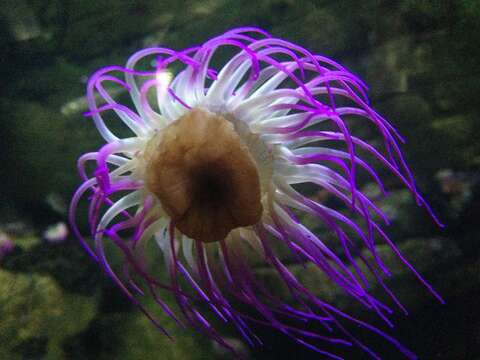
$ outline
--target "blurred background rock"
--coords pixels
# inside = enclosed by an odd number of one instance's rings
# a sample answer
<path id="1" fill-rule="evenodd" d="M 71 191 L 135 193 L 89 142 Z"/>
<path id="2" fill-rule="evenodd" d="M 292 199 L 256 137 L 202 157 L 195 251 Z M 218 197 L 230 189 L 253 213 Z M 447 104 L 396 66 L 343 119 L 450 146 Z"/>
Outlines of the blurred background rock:
<path id="1" fill-rule="evenodd" d="M 372 104 L 401 131 L 407 140 L 406 156 L 414 171 L 419 187 L 446 226 L 444 230 L 435 227 L 424 211 L 416 207 L 411 197 L 395 183 L 389 184 L 390 197 L 381 204 L 394 221 L 389 232 L 406 255 L 446 299 L 447 305 L 439 305 L 387 249 L 379 248 L 395 277 L 388 283 L 410 311 L 409 317 L 394 315 L 396 327 L 390 332 L 424 359 L 480 359 L 480 313 L 477 308 L 480 291 L 480 247 L 478 242 L 480 207 L 480 106 L 480 2 L 475 0 L 414 1 L 410 0 L 323 1 L 263 0 L 240 2 L 236 0 L 189 1 L 3 0 L 0 9 L 0 79 L 1 149 L 0 226 L 2 241 L 0 259 L 0 359 L 218 359 L 230 357 L 200 335 L 180 329 L 165 318 L 165 325 L 177 339 L 174 343 L 164 337 L 122 296 L 89 259 L 65 227 L 67 204 L 79 180 L 74 165 L 79 154 L 98 147 L 101 141 L 91 121 L 80 114 L 87 109 L 84 96 L 86 79 L 98 67 L 109 64 L 123 64 L 129 55 L 143 47 L 157 44 L 178 48 L 201 42 L 234 26 L 255 25 L 343 63 L 370 84 Z M 257 359 L 318 358 L 314 354 L 269 331 L 258 329 L 265 339 L 265 348 L 249 351 L 249 357 Z M 292 271 L 338 305 L 361 317 L 363 313 L 312 269 L 297 268 L 292 264 Z M 399 356 L 381 340 L 360 334 L 387 359 L 395 359 Z M 362 354 L 350 350 L 342 354 L 347 358 L 363 358 Z M 258 272 L 268 280 L 271 276 L 267 268 Z M 241 347 L 236 338 L 230 342 Z"/>

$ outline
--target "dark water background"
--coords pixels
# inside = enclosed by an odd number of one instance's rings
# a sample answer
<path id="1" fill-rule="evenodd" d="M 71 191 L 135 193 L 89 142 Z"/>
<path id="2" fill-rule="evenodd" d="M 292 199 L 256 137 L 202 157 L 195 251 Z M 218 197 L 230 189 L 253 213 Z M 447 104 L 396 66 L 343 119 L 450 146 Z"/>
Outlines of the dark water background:
<path id="1" fill-rule="evenodd" d="M 394 315 L 395 328 L 389 331 L 423 359 L 480 359 L 480 315 L 479 311 L 480 257 L 478 238 L 480 215 L 480 45 L 480 2 L 474 0 L 452 1 L 319 1 L 263 0 L 241 2 L 237 0 L 182 1 L 3 0 L 0 7 L 0 107 L 1 127 L 0 230 L 14 240 L 15 248 L 0 263 L 0 359 L 217 359 L 230 358 L 201 335 L 179 329 L 165 319 L 167 326 L 178 339 L 170 343 L 116 290 L 70 236 L 63 242 L 53 243 L 41 238 L 47 226 L 66 221 L 66 205 L 79 182 L 74 163 L 80 154 L 97 148 L 101 141 L 90 119 L 82 117 L 86 79 L 98 67 L 110 64 L 124 64 L 129 55 L 143 47 L 158 44 L 177 49 L 199 43 L 234 26 L 255 25 L 342 63 L 369 83 L 372 105 L 394 124 L 408 140 L 403 148 L 416 176 L 420 188 L 446 226 L 444 230 L 439 229 L 402 189 L 394 189 L 383 205 L 393 217 L 393 223 L 389 232 L 405 254 L 446 299 L 447 305 L 440 305 L 411 275 L 392 260 L 394 277 L 389 284 L 410 311 L 410 316 Z M 320 357 L 269 331 L 257 329 L 265 340 L 265 347 L 249 352 L 253 359 L 311 359 Z M 381 339 L 356 331 L 386 359 L 402 358 Z M 361 317 L 363 313 L 340 295 L 331 294 L 344 308 Z M 348 359 L 363 359 L 362 352 L 339 350 Z M 315 288 L 314 279 L 305 274 L 303 279 Z"/>

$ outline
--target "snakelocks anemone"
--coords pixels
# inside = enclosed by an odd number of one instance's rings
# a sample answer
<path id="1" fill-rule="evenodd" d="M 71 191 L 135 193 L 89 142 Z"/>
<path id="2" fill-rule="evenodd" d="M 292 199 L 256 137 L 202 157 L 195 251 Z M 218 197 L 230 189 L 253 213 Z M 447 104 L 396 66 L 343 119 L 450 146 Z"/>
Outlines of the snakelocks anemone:
<path id="1" fill-rule="evenodd" d="M 416 356 L 383 331 L 343 312 L 301 281 L 286 263 L 310 264 L 304 271 L 317 267 L 328 282 L 392 326 L 387 317 L 393 310 L 370 294 L 370 281 L 375 281 L 402 311 L 407 312 L 383 281 L 391 275 L 376 249 L 376 243 L 385 243 L 436 298 L 442 299 L 402 256 L 384 230 L 388 217 L 371 198 L 359 188 L 359 180 L 368 178 L 385 194 L 377 168 L 382 167 L 398 178 L 424 208 L 436 219 L 419 193 L 398 144 L 403 141 L 392 125 L 370 107 L 366 85 L 356 76 L 334 61 L 287 41 L 273 37 L 261 29 L 247 27 L 231 30 L 200 45 L 179 51 L 161 47 L 146 48 L 132 55 L 125 66 L 109 66 L 94 72 L 87 85 L 88 113 L 106 143 L 101 148 L 80 157 L 78 166 L 83 182 L 73 197 L 69 213 L 72 227 L 85 249 L 131 300 L 163 331 L 162 325 L 155 320 L 155 312 L 145 307 L 142 299 L 152 297 L 161 309 L 178 322 L 202 331 L 221 345 L 234 351 L 215 326 L 212 313 L 231 326 L 251 346 L 263 344 L 251 328 L 264 327 L 276 330 L 327 357 L 341 358 L 330 351 L 322 350 L 322 342 L 340 346 L 358 346 L 373 358 L 379 358 L 377 354 L 348 331 L 348 322 L 378 334 L 409 358 Z M 84 195 L 88 200 L 89 236 L 82 236 L 76 223 L 77 206 Z M 268 267 L 285 289 L 277 292 L 255 271 L 258 266 Z M 105 121 L 114 114 L 129 130 L 116 133 L 117 124 Z M 366 128 L 377 137 L 376 143 L 369 143 L 358 135 Z M 168 293 L 175 301 L 175 307 L 167 305 Z M 312 232 L 304 222 L 324 230 Z"/>

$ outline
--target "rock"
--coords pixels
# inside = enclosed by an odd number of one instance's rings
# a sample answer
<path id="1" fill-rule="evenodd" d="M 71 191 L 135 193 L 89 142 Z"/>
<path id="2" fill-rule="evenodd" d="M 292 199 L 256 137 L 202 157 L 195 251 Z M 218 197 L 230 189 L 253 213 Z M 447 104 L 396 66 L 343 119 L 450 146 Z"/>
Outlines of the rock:
<path id="1" fill-rule="evenodd" d="M 63 358 L 62 342 L 66 337 L 71 336 L 85 328 L 94 315 L 96 306 L 93 298 L 71 295 L 61 290 L 57 284 L 49 276 L 35 275 L 14 274 L 4 270 L 0 270 L 0 311 L 2 318 L 0 325 L 0 358 L 13 360 L 30 358 L 32 349 L 31 345 L 36 342 L 43 345 L 36 349 L 38 357 L 54 359 Z"/>

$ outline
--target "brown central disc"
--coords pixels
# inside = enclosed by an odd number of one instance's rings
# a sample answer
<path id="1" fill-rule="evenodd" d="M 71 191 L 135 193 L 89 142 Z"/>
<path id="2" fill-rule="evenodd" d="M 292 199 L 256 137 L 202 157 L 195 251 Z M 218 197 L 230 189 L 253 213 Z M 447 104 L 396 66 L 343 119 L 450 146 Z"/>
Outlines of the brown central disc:
<path id="1" fill-rule="evenodd" d="M 248 149 L 234 129 L 233 124 L 221 116 L 199 109 L 193 109 L 163 130 L 150 141 L 146 153 L 147 164 L 146 173 L 146 186 L 160 201 L 164 209 L 174 222 L 177 229 L 191 238 L 205 242 L 219 241 L 225 238 L 232 229 L 255 224 L 260 220 L 262 213 L 260 182 L 257 167 Z"/>

